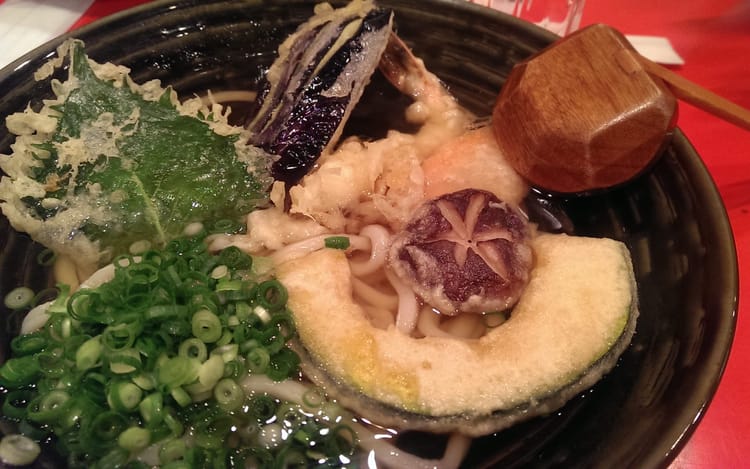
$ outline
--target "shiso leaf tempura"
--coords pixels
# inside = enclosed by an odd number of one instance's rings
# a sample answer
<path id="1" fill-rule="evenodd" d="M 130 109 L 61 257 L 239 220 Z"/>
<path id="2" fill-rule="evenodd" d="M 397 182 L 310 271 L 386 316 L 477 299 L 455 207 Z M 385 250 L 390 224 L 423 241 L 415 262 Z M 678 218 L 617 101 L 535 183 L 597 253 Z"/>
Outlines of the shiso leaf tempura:
<path id="1" fill-rule="evenodd" d="M 160 88 L 158 80 L 138 85 L 129 78 L 127 68 L 110 64 L 98 64 L 88 58 L 80 41 L 69 41 L 60 48 L 60 54 L 70 63 L 66 82 L 53 81 L 54 98 L 37 111 L 30 109 L 8 117 L 6 126 L 17 136 L 12 155 L 0 159 L 0 166 L 5 173 L 0 184 L 1 209 L 16 230 L 29 233 L 34 239 L 58 253 L 69 255 L 82 265 L 95 266 L 127 251 L 132 244 L 145 241 L 155 246 L 163 246 L 180 233 L 185 225 L 194 221 L 210 224 L 221 219 L 236 219 L 265 202 L 271 180 L 268 174 L 269 157 L 261 150 L 247 144 L 243 129 L 228 125 L 220 107 L 207 108 L 197 99 L 180 104 L 173 90 Z"/>

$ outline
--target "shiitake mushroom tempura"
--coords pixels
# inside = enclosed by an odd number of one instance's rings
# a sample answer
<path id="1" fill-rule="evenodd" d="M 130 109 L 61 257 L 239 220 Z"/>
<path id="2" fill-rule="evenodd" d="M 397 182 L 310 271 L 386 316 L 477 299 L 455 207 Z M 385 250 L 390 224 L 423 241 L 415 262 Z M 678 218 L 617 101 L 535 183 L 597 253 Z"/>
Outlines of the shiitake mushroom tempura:
<path id="1" fill-rule="evenodd" d="M 526 214 L 527 185 L 499 149 L 490 125 L 468 112 L 393 33 L 393 14 L 366 0 L 356 0 L 340 9 L 318 4 L 314 16 L 283 43 L 245 126 L 230 125 L 218 95 L 180 102 L 175 92 L 155 82 L 135 84 L 124 67 L 91 61 L 78 41 L 64 43 L 50 69 L 69 63 L 69 79 L 51 84 L 56 97 L 42 107 L 7 117 L 8 128 L 17 135 L 12 154 L 1 158 L 0 206 L 11 224 L 55 252 L 59 296 L 32 309 L 11 346 L 14 355 L 0 367 L 4 417 L 19 424 L 13 441 L 34 449 L 34 442 L 51 441 L 70 467 L 160 466 L 164 467 L 381 464 L 391 467 L 458 467 L 472 439 L 553 411 L 607 374 L 630 342 L 638 313 L 636 287 L 628 248 L 618 241 L 542 232 Z M 341 137 L 343 128 L 375 69 L 412 101 L 404 113 L 415 132 L 390 130 L 384 138 Z M 442 458 L 425 458 L 399 449 L 399 436 L 415 431 L 449 435 Z M 22 462 L 35 458 L 33 449 L 20 451 Z"/>

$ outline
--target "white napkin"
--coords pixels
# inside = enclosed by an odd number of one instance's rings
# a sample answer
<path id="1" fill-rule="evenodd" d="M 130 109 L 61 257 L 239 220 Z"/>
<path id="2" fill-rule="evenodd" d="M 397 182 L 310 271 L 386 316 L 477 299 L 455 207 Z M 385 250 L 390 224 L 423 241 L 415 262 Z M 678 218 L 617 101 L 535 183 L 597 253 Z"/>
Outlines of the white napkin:
<path id="1" fill-rule="evenodd" d="M 93 2 L 92 0 L 0 0 L 0 68 L 4 67 L 25 53 L 67 31 L 81 16 Z"/>
<path id="2" fill-rule="evenodd" d="M 657 63 L 668 65 L 684 65 L 684 60 L 672 46 L 671 42 L 666 37 L 656 36 L 630 35 L 626 35 L 626 37 L 636 50 L 645 57 Z"/>

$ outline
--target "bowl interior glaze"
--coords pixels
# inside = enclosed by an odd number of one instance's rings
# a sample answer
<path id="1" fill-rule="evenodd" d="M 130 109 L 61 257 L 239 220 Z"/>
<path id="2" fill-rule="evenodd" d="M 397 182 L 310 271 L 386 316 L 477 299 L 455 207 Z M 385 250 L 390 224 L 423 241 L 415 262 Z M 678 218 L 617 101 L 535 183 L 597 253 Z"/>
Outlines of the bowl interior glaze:
<path id="1" fill-rule="evenodd" d="M 688 439 L 718 386 L 734 333 L 738 285 L 735 247 L 724 207 L 706 168 L 684 135 L 680 131 L 651 170 L 625 187 L 589 197 L 554 198 L 538 194 L 534 203 L 537 218 L 565 222 L 558 229 L 581 235 L 606 236 L 625 241 L 634 256 L 641 313 L 634 341 L 610 375 L 557 412 L 545 418 L 537 418 L 497 434 L 475 440 L 464 467 L 626 467 L 653 468 L 666 466 Z M 104 19 L 75 31 L 74 36 L 85 41 L 89 55 L 99 62 L 109 61 L 130 67 L 137 82 L 158 78 L 184 96 L 222 90 L 253 90 L 264 68 L 270 64 L 280 41 L 311 14 L 313 3 L 301 1 L 232 1 L 174 0 L 153 2 Z M 481 115 L 489 115 L 496 95 L 512 66 L 552 42 L 556 36 L 509 16 L 462 1 L 436 0 L 382 0 L 380 4 L 396 10 L 396 30 L 467 108 Z M 33 51 L 0 72 L 0 119 L 0 153 L 9 154 L 12 139 L 4 125 L 4 117 L 50 96 L 49 84 L 33 82 L 32 73 L 51 56 L 61 37 Z M 52 285 L 51 276 L 34 260 L 41 247 L 10 228 L 7 219 L 0 217 L 0 294 L 22 284 L 37 289 Z M 371 112 L 366 101 L 399 101 L 397 95 L 375 80 L 366 100 L 349 125 L 349 132 L 375 131 L 385 121 Z M 9 340 L 17 330 L 21 318 L 3 310 L 4 325 L 0 329 L 0 362 L 7 357 Z M 60 467 L 54 454 L 45 453 L 38 465 L 45 467 Z M 12 431 L 9 423 L 0 421 L 0 433 Z"/>

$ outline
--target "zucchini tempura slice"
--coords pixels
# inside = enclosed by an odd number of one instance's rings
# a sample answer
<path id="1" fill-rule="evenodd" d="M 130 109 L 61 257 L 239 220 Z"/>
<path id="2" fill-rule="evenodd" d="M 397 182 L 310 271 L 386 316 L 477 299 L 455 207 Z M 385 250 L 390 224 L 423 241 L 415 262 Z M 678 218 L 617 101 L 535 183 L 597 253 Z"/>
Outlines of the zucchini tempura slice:
<path id="1" fill-rule="evenodd" d="M 81 41 L 70 41 L 61 50 L 60 66 L 69 57 L 69 75 L 65 82 L 51 81 L 57 99 L 47 101 L 39 112 L 30 110 L 8 117 L 8 129 L 17 135 L 12 155 L 0 158 L 0 166 L 7 175 L 0 182 L 1 208 L 15 229 L 29 233 L 32 238 L 59 253 L 66 254 L 86 267 L 96 266 L 127 250 L 135 242 L 146 240 L 155 247 L 162 246 L 180 233 L 187 224 L 197 221 L 210 225 L 220 219 L 237 219 L 265 202 L 271 181 L 268 167 L 270 159 L 262 149 L 245 144 L 247 137 L 245 129 L 229 126 L 219 106 L 210 109 L 200 105 L 197 100 L 181 104 L 172 90 L 162 88 L 157 80 L 139 85 L 130 80 L 128 68 L 111 64 L 98 64 L 87 58 Z"/>

